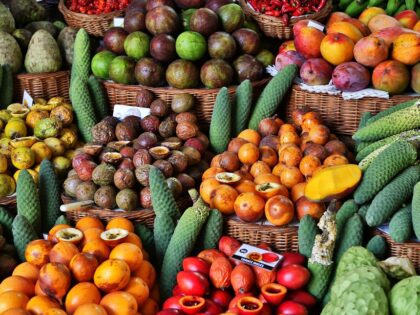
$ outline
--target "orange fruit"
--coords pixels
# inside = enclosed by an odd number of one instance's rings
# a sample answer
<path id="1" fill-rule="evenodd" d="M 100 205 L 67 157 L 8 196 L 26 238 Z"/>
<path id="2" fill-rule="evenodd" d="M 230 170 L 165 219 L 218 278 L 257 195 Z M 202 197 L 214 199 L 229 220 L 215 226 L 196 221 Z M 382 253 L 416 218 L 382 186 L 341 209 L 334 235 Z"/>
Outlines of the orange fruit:
<path id="1" fill-rule="evenodd" d="M 159 307 L 158 303 L 154 300 L 150 298 L 146 300 L 143 305 L 141 305 L 139 310 L 142 315 L 154 315 L 158 313 L 159 311 Z"/>
<path id="2" fill-rule="evenodd" d="M 210 203 L 211 195 L 214 190 L 221 185 L 219 181 L 214 178 L 208 178 L 210 179 L 203 180 L 203 181 L 200 185 L 200 194 L 202 198 L 205 202 L 209 204 Z"/>
<path id="3" fill-rule="evenodd" d="M 98 265 L 98 261 L 94 255 L 89 253 L 78 253 L 71 259 L 69 267 L 72 274 L 75 279 L 79 282 L 84 282 L 89 281 L 93 279 L 94 273 Z"/>
<path id="4" fill-rule="evenodd" d="M 141 305 L 148 299 L 149 295 L 149 287 L 147 283 L 144 280 L 139 277 L 132 277 L 129 282 L 127 286 L 124 289 L 125 292 L 129 293 L 135 298 L 138 305 Z"/>
<path id="5" fill-rule="evenodd" d="M 89 282 L 81 282 L 72 287 L 68 293 L 65 300 L 65 309 L 70 315 L 74 313 L 77 308 L 81 305 L 90 303 L 99 304 L 101 299 L 101 295 L 99 291 L 95 285 Z"/>
<path id="6" fill-rule="evenodd" d="M 289 223 L 293 220 L 294 214 L 294 205 L 292 201 L 288 198 L 282 195 L 278 195 L 273 197 L 268 200 L 265 206 L 265 215 L 268 221 L 273 224 L 277 226 L 281 226 Z"/>
<path id="7" fill-rule="evenodd" d="M 247 143 L 243 145 L 239 149 L 238 153 L 238 157 L 240 161 L 244 164 L 246 164 L 250 165 L 258 161 L 260 154 L 258 147 L 255 144 L 251 143 Z"/>
<path id="8" fill-rule="evenodd" d="M 339 154 L 333 154 L 329 156 L 324 160 L 323 165 L 328 166 L 342 165 L 349 164 L 349 163 L 348 159 L 344 156 Z"/>
<path id="9" fill-rule="evenodd" d="M 51 241 L 38 239 L 40 240 L 36 240 L 29 242 L 25 250 L 25 257 L 26 261 L 40 268 L 41 267 L 45 264 L 49 262 L 49 253 L 53 246 L 53 244 Z"/>
<path id="10" fill-rule="evenodd" d="M 126 262 L 130 268 L 131 273 L 136 270 L 141 266 L 143 259 L 143 255 L 141 249 L 137 246 L 133 244 L 129 243 L 122 243 L 113 248 L 109 256 L 109 259 L 117 259 L 122 260 Z"/>
<path id="11" fill-rule="evenodd" d="M 246 192 L 255 192 L 255 183 L 249 180 L 241 180 L 235 187 L 239 194 Z"/>
<path id="12" fill-rule="evenodd" d="M 80 230 L 83 231 L 84 231 L 90 228 L 100 228 L 98 229 L 104 230 L 104 226 L 102 222 L 97 218 L 91 217 L 83 217 L 77 221 L 75 228 Z"/>
<path id="13" fill-rule="evenodd" d="M 30 299 L 26 307 L 26 310 L 30 312 L 33 315 L 44 315 L 49 309 L 56 308 L 60 308 L 60 305 L 54 300 L 46 296 L 34 296 L 34 297 Z"/>
<path id="14" fill-rule="evenodd" d="M 136 234 L 130 231 L 127 237 L 124 242 L 133 244 L 140 248 L 141 250 L 143 247 L 142 242 L 139 236 Z"/>
<path id="15" fill-rule="evenodd" d="M 265 183 L 279 183 L 280 185 L 280 180 L 279 176 L 277 176 L 271 173 L 264 173 L 266 174 L 261 174 L 256 177 L 255 176 L 254 183 L 257 185 Z"/>
<path id="16" fill-rule="evenodd" d="M 86 243 L 83 247 L 82 252 L 87 253 L 93 254 L 99 262 L 101 262 L 105 260 L 109 257 L 110 250 L 106 244 L 103 240 L 96 240 Z"/>
<path id="17" fill-rule="evenodd" d="M 0 314 L 3 315 L 32 315 L 29 312 L 22 308 L 12 308 L 14 309 L 10 309 Z"/>
<path id="18" fill-rule="evenodd" d="M 273 167 L 277 164 L 278 160 L 277 151 L 272 148 L 268 146 L 264 146 L 259 149 L 260 151 L 260 160 L 266 163 L 271 167 Z"/>
<path id="19" fill-rule="evenodd" d="M 298 145 L 301 143 L 301 139 L 297 133 L 292 131 L 289 131 L 281 133 L 280 138 L 280 143 L 281 145 L 286 144 L 293 144 Z"/>
<path id="20" fill-rule="evenodd" d="M 32 297 L 34 294 L 35 285 L 32 281 L 27 279 L 20 276 L 9 276 L 2 281 L 0 285 L 0 293 L 6 292 L 9 291 L 16 291 L 24 293 L 28 298 Z"/>
<path id="21" fill-rule="evenodd" d="M 280 177 L 281 176 L 281 172 L 284 170 L 285 166 L 284 164 L 280 163 L 278 164 L 273 168 L 272 173 L 274 175 L 278 177 Z"/>
<path id="22" fill-rule="evenodd" d="M 20 276 L 32 281 L 34 283 L 36 282 L 39 276 L 39 268 L 32 264 L 28 262 L 24 262 L 15 267 L 13 271 L 12 275 L 16 276 Z"/>
<path id="23" fill-rule="evenodd" d="M 21 308 L 25 309 L 29 299 L 24 293 L 16 291 L 7 291 L 0 294 L 0 314 L 10 309 L 17 308 Z"/>
<path id="24" fill-rule="evenodd" d="M 149 288 L 150 289 L 155 284 L 156 280 L 156 271 L 152 264 L 148 261 L 144 260 L 143 261 L 141 265 L 137 270 L 132 273 L 132 276 L 136 277 L 140 277 L 141 279 L 145 281 Z"/>
<path id="25" fill-rule="evenodd" d="M 261 218 L 264 213 L 264 209 L 265 201 L 262 197 L 255 193 L 241 193 L 236 199 L 234 203 L 234 210 L 237 216 L 242 220 L 246 222 L 253 222 L 257 221 Z"/>
<path id="26" fill-rule="evenodd" d="M 120 290 L 124 288 L 128 283 L 130 279 L 130 269 L 128 265 L 125 261 L 121 260 L 114 259 L 110 259 L 103 262 L 96 270 L 94 276 L 94 282 L 97 287 L 101 290 L 105 292 L 110 292 Z"/>
<path id="27" fill-rule="evenodd" d="M 109 315 L 136 315 L 137 313 L 138 305 L 135 298 L 130 294 L 126 292 L 121 291 L 117 292 L 112 292 L 104 296 L 99 304 L 104 307 L 108 314 Z"/>
<path id="28" fill-rule="evenodd" d="M 97 304 L 89 303 L 90 304 L 86 304 L 79 306 L 73 314 L 76 315 L 108 315 L 105 309 L 101 306 Z"/>
<path id="29" fill-rule="evenodd" d="M 288 123 L 284 124 L 280 126 L 279 135 L 283 134 L 287 132 L 295 132 L 297 131 L 295 127 L 291 124 L 286 124 Z"/>
<path id="30" fill-rule="evenodd" d="M 63 310 L 59 308 L 52 308 L 48 310 L 43 314 L 46 315 L 67 315 L 67 313 Z"/>
<path id="31" fill-rule="evenodd" d="M 245 140 L 249 142 L 254 144 L 254 145 L 258 146 L 261 140 L 261 136 L 256 130 L 250 129 L 246 129 L 239 133 L 239 134 L 237 137 Z"/>
<path id="32" fill-rule="evenodd" d="M 207 180 L 205 179 L 213 178 L 218 174 L 226 171 L 224 169 L 220 167 L 211 167 L 204 171 L 204 172 L 202 176 L 202 181 Z"/>
<path id="33" fill-rule="evenodd" d="M 278 195 L 282 195 L 288 197 L 289 197 L 289 192 L 287 188 L 283 185 L 275 182 L 265 182 L 267 183 L 263 183 L 256 186 L 256 190 L 257 194 L 266 199 L 268 199 L 274 196 Z"/>
<path id="34" fill-rule="evenodd" d="M 106 230 L 108 230 L 114 228 L 118 228 L 127 230 L 129 232 L 134 232 L 134 227 L 133 223 L 129 220 L 125 218 L 121 217 L 117 217 L 110 220 L 106 226 Z"/>
<path id="35" fill-rule="evenodd" d="M 302 152 L 298 146 L 294 145 L 290 145 L 280 150 L 279 155 L 279 162 L 284 164 L 287 166 L 298 166 L 303 156 Z"/>
<path id="36" fill-rule="evenodd" d="M 306 155 L 308 156 L 304 156 L 300 162 L 299 167 L 299 169 L 304 176 L 307 177 L 311 177 L 315 171 L 320 165 L 321 167 L 321 162 L 317 157 L 310 155 Z"/>
<path id="37" fill-rule="evenodd" d="M 50 262 L 54 262 L 61 263 L 67 266 L 69 266 L 69 264 L 71 260 L 75 255 L 79 253 L 77 246 L 70 242 L 60 242 L 56 244 L 55 244 L 51 250 L 50 253 Z"/>
<path id="38" fill-rule="evenodd" d="M 158 284 L 156 283 L 149 292 L 149 294 L 150 298 L 159 303 L 160 301 L 160 289 Z"/>
<path id="39" fill-rule="evenodd" d="M 301 182 L 302 182 L 306 181 L 303 175 L 297 167 L 293 166 L 286 166 L 282 172 L 280 177 L 281 179 L 282 184 L 284 185 L 289 189 L 290 189 L 295 185 Z"/>
<path id="40" fill-rule="evenodd" d="M 306 182 L 302 182 L 295 185 L 291 188 L 291 199 L 294 203 L 295 202 L 304 195 L 304 191 L 306 186 Z"/>
<path id="41" fill-rule="evenodd" d="M 51 228 L 48 234 L 48 240 L 53 241 L 51 242 L 56 242 L 58 241 L 55 236 L 56 232 L 57 232 L 62 229 L 67 228 L 68 228 L 72 227 L 66 224 L 59 224 Z"/>
<path id="42" fill-rule="evenodd" d="M 41 268 L 40 272 L 39 281 L 40 289 L 51 297 L 52 297 L 58 300 L 65 296 L 70 287 L 71 281 L 71 274 L 68 268 L 64 264 L 58 263 L 48 263 Z"/>
<path id="43" fill-rule="evenodd" d="M 330 132 L 329 128 L 324 125 L 319 124 L 312 127 L 309 131 L 308 136 L 311 142 L 322 145 L 325 145 L 329 140 L 330 136 Z"/>
<path id="44" fill-rule="evenodd" d="M 41 289 L 39 279 L 37 282 L 36 280 L 35 289 L 35 295 L 40 296 L 47 296 L 47 294 Z"/>
<path id="45" fill-rule="evenodd" d="M 82 246 L 84 246 L 87 242 L 101 239 L 100 237 L 101 233 L 105 230 L 98 228 L 90 228 L 84 231 L 83 230 L 84 237 L 82 241 Z"/>
<path id="46" fill-rule="evenodd" d="M 224 214 L 234 214 L 234 203 L 239 193 L 232 187 L 228 185 L 221 185 L 211 192 L 210 203 L 211 208 L 216 208 Z"/>
<path id="47" fill-rule="evenodd" d="M 251 166 L 250 173 L 254 178 L 262 174 L 271 174 L 271 170 L 270 166 L 266 163 L 262 161 L 257 161 Z"/>

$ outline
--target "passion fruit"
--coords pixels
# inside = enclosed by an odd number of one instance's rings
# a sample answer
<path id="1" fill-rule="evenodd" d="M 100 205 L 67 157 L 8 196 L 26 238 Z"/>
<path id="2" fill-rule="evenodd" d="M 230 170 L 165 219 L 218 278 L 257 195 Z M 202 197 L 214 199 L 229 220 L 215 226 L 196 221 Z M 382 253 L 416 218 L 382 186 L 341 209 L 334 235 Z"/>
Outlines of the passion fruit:
<path id="1" fill-rule="evenodd" d="M 116 199 L 117 206 L 123 210 L 127 211 L 131 211 L 135 210 L 138 204 L 138 197 L 137 193 L 133 190 L 129 189 L 126 189 L 122 190 L 117 194 Z"/>
<path id="2" fill-rule="evenodd" d="M 68 242 L 72 243 L 77 244 L 83 239 L 83 232 L 75 228 L 66 228 L 59 230 L 55 235 L 59 242 Z"/>
<path id="3" fill-rule="evenodd" d="M 106 152 L 102 157 L 102 161 L 105 163 L 107 163 L 115 165 L 120 163 L 123 157 L 122 154 L 121 154 L 117 152 Z"/>
<path id="4" fill-rule="evenodd" d="M 166 139 L 161 144 L 161 145 L 166 147 L 172 150 L 178 150 L 180 149 L 182 145 L 182 141 L 177 137 L 170 137 Z"/>
<path id="5" fill-rule="evenodd" d="M 28 136 L 27 135 L 27 128 L 25 123 L 23 119 L 17 118 L 10 118 L 5 127 L 4 130 L 5 137 L 11 139 L 19 138 Z"/>
<path id="6" fill-rule="evenodd" d="M 119 228 L 115 228 L 104 231 L 100 234 L 100 238 L 110 247 L 114 247 L 119 244 L 124 242 L 124 241 L 128 236 L 129 232 L 127 230 Z"/>
<path id="7" fill-rule="evenodd" d="M 102 145 L 98 144 L 97 144 L 88 143 L 83 146 L 83 152 L 92 156 L 96 156 L 102 151 L 103 147 Z"/>
<path id="8" fill-rule="evenodd" d="M 34 129 L 34 135 L 39 138 L 43 139 L 57 136 L 62 126 L 60 122 L 60 121 L 54 118 L 46 118 L 37 122 Z"/>
<path id="9" fill-rule="evenodd" d="M 107 209 L 111 209 L 115 208 L 116 204 L 116 189 L 112 186 L 102 186 L 95 192 L 94 196 L 94 200 L 95 204 L 102 208 Z"/>
<path id="10" fill-rule="evenodd" d="M 169 177 L 171 178 L 166 179 L 166 182 L 172 193 L 172 194 L 175 198 L 179 197 L 183 190 L 182 184 L 181 183 L 178 179 L 174 177 Z"/>
<path id="11" fill-rule="evenodd" d="M 150 156 L 151 155 L 155 160 L 164 159 L 168 157 L 170 153 L 170 151 L 167 147 L 163 146 L 159 146 L 149 149 Z"/>
<path id="12" fill-rule="evenodd" d="M 172 176 L 174 171 L 173 168 L 172 164 L 166 160 L 157 160 L 153 163 L 153 167 L 154 166 L 160 170 L 164 175 L 165 177 L 169 177 Z"/>
<path id="13" fill-rule="evenodd" d="M 175 113 L 179 113 L 186 112 L 192 109 L 195 103 L 193 95 L 186 93 L 180 93 L 182 94 L 177 94 L 173 96 L 171 104 L 171 108 Z"/>
<path id="14" fill-rule="evenodd" d="M 74 118 L 72 109 L 64 105 L 60 105 L 51 110 L 50 114 L 50 118 L 54 118 L 58 121 L 60 121 L 63 126 L 70 126 L 73 121 L 73 117 Z"/>

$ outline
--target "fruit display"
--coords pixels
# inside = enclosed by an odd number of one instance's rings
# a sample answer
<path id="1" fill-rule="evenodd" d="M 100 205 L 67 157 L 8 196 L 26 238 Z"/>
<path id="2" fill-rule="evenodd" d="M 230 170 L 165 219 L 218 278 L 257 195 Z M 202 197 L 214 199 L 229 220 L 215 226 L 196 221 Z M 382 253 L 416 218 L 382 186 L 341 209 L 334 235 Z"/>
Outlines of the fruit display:
<path id="1" fill-rule="evenodd" d="M 418 66 L 420 59 L 418 47 L 420 43 L 420 22 L 416 12 L 411 10 L 405 10 L 392 17 L 387 15 L 384 9 L 377 7 L 369 7 L 362 11 L 358 19 L 343 12 L 336 12 L 332 13 L 325 27 L 325 34 L 322 30 L 307 24 L 315 21 L 301 20 L 293 26 L 294 40 L 281 44 L 275 63 L 277 70 L 283 69 L 286 65 L 295 64 L 300 68 L 300 77 L 305 84 L 312 85 L 325 85 L 331 82 L 339 90 L 345 92 L 356 92 L 371 86 L 375 89 L 385 91 L 391 94 L 401 94 L 411 90 L 417 93 L 419 92 Z"/>
<path id="2" fill-rule="evenodd" d="M 142 118 L 135 116 L 128 116 L 121 120 L 111 116 L 106 117 L 92 128 L 92 142 L 87 144 L 76 152 L 72 162 L 73 170 L 69 172 L 68 177 L 64 183 L 63 187 L 67 195 L 80 201 L 89 200 L 94 200 L 97 206 L 108 209 L 118 208 L 128 211 L 140 208 L 148 209 L 152 207 L 151 193 L 149 186 L 149 174 L 152 167 L 161 170 L 173 195 L 178 198 L 189 189 L 194 188 L 198 183 L 202 174 L 208 167 L 206 160 L 211 156 L 207 150 L 209 139 L 199 129 L 196 115 L 190 111 L 194 105 L 194 98 L 189 94 L 181 94 L 173 99 L 171 105 L 160 99 L 156 99 L 146 90 L 142 90 L 137 100 L 150 109 L 150 114 Z"/>
<path id="3" fill-rule="evenodd" d="M 348 14 L 353 17 L 357 17 L 364 9 L 372 7 L 378 7 L 382 9 L 388 15 L 392 16 L 397 14 L 403 11 L 408 10 L 415 11 L 418 15 L 420 6 L 418 2 L 409 0 L 405 1 L 394 1 L 390 0 L 386 1 L 379 1 L 373 0 L 365 1 L 357 3 L 354 1 L 346 0 L 338 1 L 338 8 L 342 11 Z"/>
<path id="4" fill-rule="evenodd" d="M 313 310 L 317 299 L 305 290 L 310 277 L 310 272 L 305 268 L 306 258 L 299 254 L 286 252 L 281 254 L 283 257 L 278 268 L 273 270 L 266 270 L 257 266 L 251 266 L 230 258 L 233 253 L 240 247 L 241 243 L 237 240 L 228 236 L 223 236 L 218 243 L 218 249 L 205 250 L 200 252 L 196 257 L 187 257 L 182 262 L 182 270 L 176 274 L 177 283 L 172 292 L 172 296 L 167 299 L 163 303 L 161 314 L 275 314 L 308 314 L 309 310 Z M 267 244 L 261 244 L 260 247 L 266 250 L 271 250 Z M 179 313 L 174 311 L 179 309 Z"/>
<path id="5" fill-rule="evenodd" d="M 8 276 L 11 275 L 18 263 L 17 260 L 16 250 L 13 244 L 11 225 L 13 218 L 5 208 L 0 207 L 0 252 L 0 279 L 3 279 Z"/>
<path id="6" fill-rule="evenodd" d="M 3 315 L 9 312 L 20 312 L 24 314 L 73 314 L 77 315 L 90 314 L 115 314 L 136 315 L 139 311 L 143 314 L 156 314 L 159 309 L 159 292 L 156 282 L 156 271 L 149 259 L 149 255 L 143 246 L 142 238 L 137 233 L 142 227 L 122 218 L 115 218 L 105 225 L 98 219 L 86 217 L 77 221 L 74 227 L 64 223 L 53 226 L 45 239 L 33 239 L 25 244 L 23 262 L 14 268 L 12 275 L 4 279 L 0 284 L 0 311 Z M 23 241 L 28 235 L 22 230 Z"/>
<path id="7" fill-rule="evenodd" d="M 256 11 L 270 16 L 281 17 L 282 21 L 285 25 L 288 25 L 290 17 L 296 17 L 304 15 L 318 12 L 324 8 L 327 2 L 328 1 L 300 1 L 296 2 L 290 1 L 286 1 L 266 0 L 264 1 L 250 0 L 246 2 Z"/>
<path id="8" fill-rule="evenodd" d="M 152 0 L 133 2 L 127 10 L 124 20 L 124 27 L 113 27 L 104 34 L 102 50 L 93 57 L 91 62 L 92 72 L 99 78 L 123 84 L 137 84 L 154 87 L 167 85 L 177 89 L 195 88 L 203 86 L 207 88 L 218 88 L 246 80 L 257 81 L 263 78 L 265 71 L 264 67 L 273 63 L 274 55 L 269 51 L 263 48 L 261 35 L 255 25 L 246 19 L 241 7 L 231 1 L 162 1 Z"/>
<path id="9" fill-rule="evenodd" d="M 0 30 L 1 45 L 0 46 L 0 64 L 9 66 L 13 73 L 18 73 L 22 71 L 29 73 L 47 73 L 56 72 L 72 65 L 74 38 L 75 40 L 76 30 L 66 26 L 62 21 L 51 22 L 44 19 L 45 9 L 39 5 L 36 1 L 20 0 L 18 1 L 11 1 L 10 10 L 2 3 L 0 5 L 0 12 L 2 19 Z"/>
<path id="10" fill-rule="evenodd" d="M 227 150 L 215 156 L 212 160 L 209 168 L 203 173 L 200 191 L 203 200 L 226 215 L 236 214 L 244 222 L 256 222 L 264 217 L 272 224 L 280 226 L 290 223 L 295 218 L 301 220 L 307 213 L 318 220 L 325 210 L 324 202 L 350 193 L 358 184 L 361 173 L 356 165 L 349 164 L 352 160 L 351 153 L 345 144 L 341 141 L 325 126 L 317 112 L 300 109 L 293 112 L 294 121 L 289 124 L 276 117 L 264 118 L 258 125 L 258 130 L 245 129 L 229 142 Z"/>
<path id="11" fill-rule="evenodd" d="M 72 106 L 59 96 L 49 100 L 41 99 L 36 99 L 32 107 L 28 108 L 18 103 L 12 104 L 0 111 L 1 140 L 0 155 L 0 177 L 2 178 L 0 192 L 1 198 L 14 194 L 19 175 L 22 170 L 27 169 L 37 184 L 39 180 L 40 163 L 45 159 L 51 160 L 57 174 L 61 177 L 66 175 L 71 166 L 71 160 L 74 154 L 74 149 L 79 146 L 78 137 L 78 130 L 73 121 L 73 111 Z"/>
<path id="12" fill-rule="evenodd" d="M 131 0 L 115 1 L 117 0 L 107 0 L 103 1 L 95 0 L 82 1 L 76 0 L 66 0 L 66 5 L 70 10 L 75 12 L 93 15 L 104 14 L 119 10 L 123 10 L 130 4 Z"/>

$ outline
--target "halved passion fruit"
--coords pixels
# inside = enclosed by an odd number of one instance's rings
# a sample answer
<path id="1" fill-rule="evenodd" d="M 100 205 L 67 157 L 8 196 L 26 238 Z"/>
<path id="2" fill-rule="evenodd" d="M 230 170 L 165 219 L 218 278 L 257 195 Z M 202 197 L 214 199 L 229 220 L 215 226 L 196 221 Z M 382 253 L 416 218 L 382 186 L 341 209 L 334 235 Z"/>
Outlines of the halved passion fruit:
<path id="1" fill-rule="evenodd" d="M 129 233 L 127 230 L 118 228 L 114 228 L 105 231 L 101 233 L 100 237 L 108 246 L 113 247 L 125 241 L 126 238 L 128 237 Z"/>
<path id="2" fill-rule="evenodd" d="M 38 141 L 38 139 L 34 136 L 27 136 L 29 137 L 24 137 L 16 138 L 10 141 L 10 145 L 14 148 L 25 147 L 30 147 Z"/>
<path id="3" fill-rule="evenodd" d="M 282 302 L 285 297 L 287 292 L 287 288 L 280 284 L 274 283 L 269 283 L 264 285 L 261 289 L 261 293 L 264 298 L 269 304 L 274 305 L 278 305 Z"/>
<path id="4" fill-rule="evenodd" d="M 106 163 L 113 164 L 118 164 L 123 159 L 122 154 L 121 154 L 117 152 L 106 152 L 102 157 L 102 161 Z"/>
<path id="5" fill-rule="evenodd" d="M 241 176 L 235 173 L 227 172 L 222 172 L 215 175 L 216 180 L 224 184 L 233 184 L 237 183 L 241 180 Z"/>
<path id="6" fill-rule="evenodd" d="M 109 142 L 107 145 L 108 148 L 114 149 L 118 151 L 125 146 L 127 146 L 131 144 L 131 141 L 112 141 L 114 142 Z"/>
<path id="7" fill-rule="evenodd" d="M 171 137 L 166 139 L 161 144 L 161 145 L 166 147 L 172 150 L 178 150 L 180 149 L 182 145 L 182 141 L 179 138 L 175 137 Z"/>
<path id="8" fill-rule="evenodd" d="M 162 159 L 166 159 L 169 155 L 170 154 L 170 150 L 165 146 L 157 146 L 150 149 L 149 150 L 150 155 L 155 159 L 157 160 Z"/>
<path id="9" fill-rule="evenodd" d="M 55 236 L 59 242 L 70 242 L 76 244 L 80 242 L 83 238 L 83 232 L 75 228 L 63 228 L 55 233 Z"/>
<path id="10" fill-rule="evenodd" d="M 255 187 L 258 194 L 262 197 L 266 199 L 268 199 L 274 196 L 279 195 L 283 195 L 287 197 L 289 196 L 288 190 L 287 189 L 284 185 L 272 182 L 268 182 L 270 183 L 266 183 L 260 184 Z"/>
<path id="11" fill-rule="evenodd" d="M 102 145 L 95 144 L 91 144 L 90 143 L 83 145 L 83 149 L 84 153 L 94 156 L 98 155 L 101 151 L 102 149 Z"/>
<path id="12" fill-rule="evenodd" d="M 180 306 L 182 311 L 186 314 L 197 314 L 201 312 L 201 311 L 205 306 L 206 302 L 204 298 L 203 297 L 195 296 L 183 296 L 179 301 Z"/>
<path id="13" fill-rule="evenodd" d="M 237 307 L 240 315 L 258 315 L 260 314 L 263 307 L 263 303 L 258 299 L 254 297 L 245 296 L 245 297 L 240 298 L 237 303 Z"/>
<path id="14" fill-rule="evenodd" d="M 22 118 L 26 117 L 30 110 L 26 107 L 19 103 L 13 103 L 8 106 L 7 109 L 10 113 L 12 117 Z"/>

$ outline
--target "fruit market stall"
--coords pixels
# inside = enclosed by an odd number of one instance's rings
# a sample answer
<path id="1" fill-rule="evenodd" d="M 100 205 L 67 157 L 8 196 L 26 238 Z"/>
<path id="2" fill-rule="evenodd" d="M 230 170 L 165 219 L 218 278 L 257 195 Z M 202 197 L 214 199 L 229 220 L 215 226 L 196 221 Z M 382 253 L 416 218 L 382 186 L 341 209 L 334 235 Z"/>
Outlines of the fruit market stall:
<path id="1" fill-rule="evenodd" d="M 351 315 L 418 315 L 420 282 L 420 103 L 419 90 L 420 38 L 419 5 L 415 2 L 286 0 L 277 1 L 185 0 L 69 0 L 53 1 L 17 0 L 0 3 L 0 111 L 0 315 L 218 315 Z"/>

